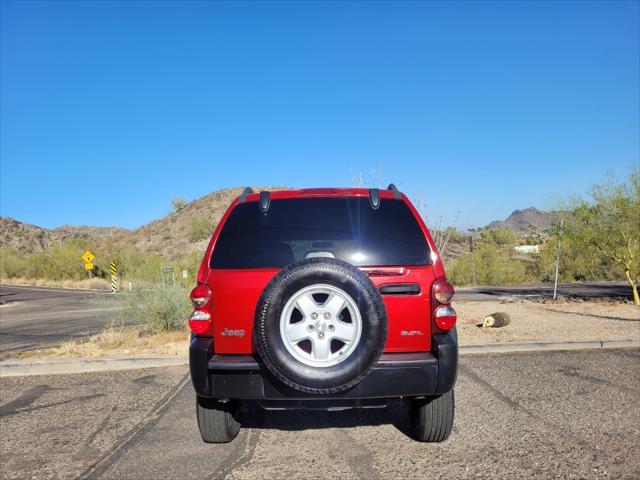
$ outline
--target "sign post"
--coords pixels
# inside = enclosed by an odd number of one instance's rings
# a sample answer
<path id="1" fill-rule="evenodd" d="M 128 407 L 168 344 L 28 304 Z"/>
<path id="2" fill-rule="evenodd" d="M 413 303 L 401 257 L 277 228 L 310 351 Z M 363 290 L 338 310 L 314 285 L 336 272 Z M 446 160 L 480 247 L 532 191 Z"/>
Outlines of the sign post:
<path id="1" fill-rule="evenodd" d="M 117 269 L 117 265 L 114 261 L 110 263 L 111 283 L 111 287 L 112 293 L 117 293 L 118 291 L 118 284 Z"/>
<path id="2" fill-rule="evenodd" d="M 557 255 L 555 273 L 554 289 L 553 296 L 553 300 L 556 300 L 557 296 L 557 292 L 558 278 L 560 258 L 561 244 L 561 240 L 563 224 L 563 218 L 561 218 L 560 226 L 558 236 L 557 251 Z"/>

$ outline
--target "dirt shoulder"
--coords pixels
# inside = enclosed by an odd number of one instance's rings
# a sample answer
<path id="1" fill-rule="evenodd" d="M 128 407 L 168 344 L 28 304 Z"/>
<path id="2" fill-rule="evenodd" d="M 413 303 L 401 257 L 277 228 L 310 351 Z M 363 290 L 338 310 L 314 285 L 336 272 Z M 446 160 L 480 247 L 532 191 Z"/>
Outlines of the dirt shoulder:
<path id="1" fill-rule="evenodd" d="M 85 340 L 65 342 L 57 346 L 49 348 L 29 351 L 21 353 L 18 358 L 25 359 L 52 358 L 113 358 L 136 357 L 151 357 L 184 355 L 188 353 L 189 334 L 185 331 L 177 331 L 149 334 L 134 328 L 126 328 L 121 330 L 107 329 L 102 333 L 92 336 Z"/>
<path id="2" fill-rule="evenodd" d="M 458 333 L 461 345 L 514 342 L 539 341 L 602 340 L 627 339 L 640 339 L 640 308 L 633 305 L 616 302 L 590 302 L 545 304 L 522 300 L 511 301 L 504 300 L 495 302 L 461 301 L 454 302 L 454 306 L 458 314 Z M 511 318 L 511 324 L 501 328 L 481 328 L 477 327 L 486 316 L 496 312 L 507 312 Z"/>

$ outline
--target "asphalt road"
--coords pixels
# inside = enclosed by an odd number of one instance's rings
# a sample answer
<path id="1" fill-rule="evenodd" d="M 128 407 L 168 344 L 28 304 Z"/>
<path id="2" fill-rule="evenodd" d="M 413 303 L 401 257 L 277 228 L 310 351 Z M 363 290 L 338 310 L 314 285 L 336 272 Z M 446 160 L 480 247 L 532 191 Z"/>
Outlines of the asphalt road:
<path id="1" fill-rule="evenodd" d="M 88 291 L 0 285 L 0 355 L 2 359 L 26 350 L 41 348 L 67 340 L 85 337 L 99 332 L 111 318 L 112 310 L 106 306 L 101 306 L 97 299 L 105 294 Z"/>
<path id="2" fill-rule="evenodd" d="M 486 301 L 496 300 L 496 297 L 541 298 L 553 298 L 554 284 L 531 284 L 529 285 L 503 286 L 503 287 L 488 286 L 468 287 L 456 288 L 456 300 L 463 300 Z M 591 298 L 633 299 L 631 289 L 626 282 L 591 282 L 587 283 L 558 284 L 557 295 L 584 299 Z"/>
<path id="3" fill-rule="evenodd" d="M 471 356 L 463 356 L 456 391 L 456 417 L 452 437 L 444 444 L 421 444 L 407 437 L 408 419 L 399 401 L 384 409 L 335 412 L 263 412 L 254 408 L 244 419 L 245 426 L 234 443 L 211 446 L 200 441 L 195 418 L 195 397 L 184 367 L 49 377 L 16 377 L 0 379 L 0 476 L 7 478 L 90 478 L 129 479 L 198 478 L 219 479 L 338 478 L 351 479 L 416 478 L 640 478 L 640 349 L 622 349 Z"/>

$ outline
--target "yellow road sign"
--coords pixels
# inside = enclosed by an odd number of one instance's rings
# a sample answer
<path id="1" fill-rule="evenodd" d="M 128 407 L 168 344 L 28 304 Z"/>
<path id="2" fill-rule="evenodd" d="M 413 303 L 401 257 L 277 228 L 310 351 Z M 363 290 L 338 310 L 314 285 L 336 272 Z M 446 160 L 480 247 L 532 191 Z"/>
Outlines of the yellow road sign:
<path id="1" fill-rule="evenodd" d="M 84 266 L 85 270 L 92 270 L 94 268 L 94 264 L 90 262 L 86 262 Z"/>
<path id="2" fill-rule="evenodd" d="M 95 257 L 91 251 L 88 250 L 83 253 L 82 258 L 85 262 L 86 263 L 91 263 Z"/>

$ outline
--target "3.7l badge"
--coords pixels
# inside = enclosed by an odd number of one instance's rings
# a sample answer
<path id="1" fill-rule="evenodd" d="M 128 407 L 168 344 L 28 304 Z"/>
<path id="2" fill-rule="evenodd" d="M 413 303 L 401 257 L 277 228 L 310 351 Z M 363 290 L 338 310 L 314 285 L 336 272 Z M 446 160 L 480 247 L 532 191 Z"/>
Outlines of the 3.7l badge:
<path id="1" fill-rule="evenodd" d="M 409 330 L 411 331 L 402 330 L 400 334 L 402 335 L 400 336 L 421 336 L 425 334 L 421 331 L 417 330 Z"/>

